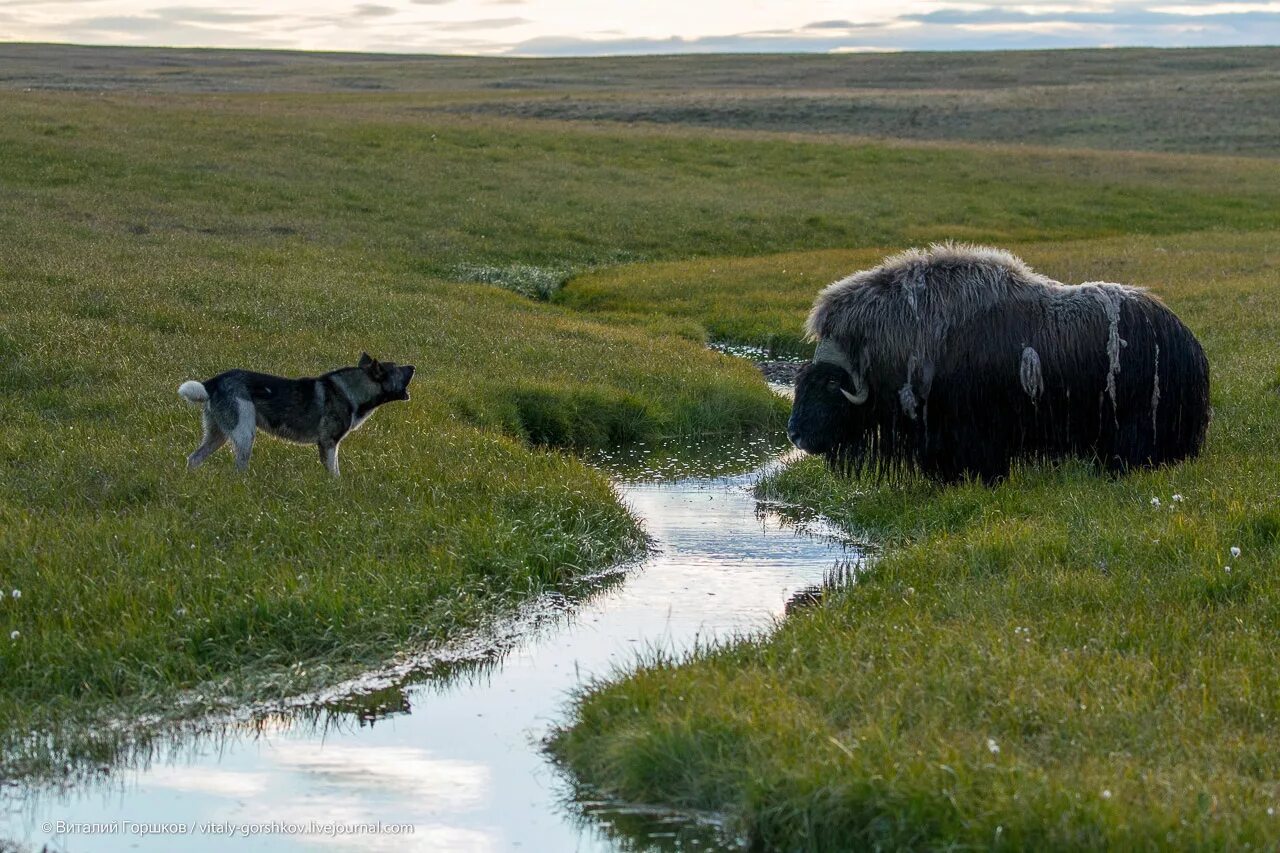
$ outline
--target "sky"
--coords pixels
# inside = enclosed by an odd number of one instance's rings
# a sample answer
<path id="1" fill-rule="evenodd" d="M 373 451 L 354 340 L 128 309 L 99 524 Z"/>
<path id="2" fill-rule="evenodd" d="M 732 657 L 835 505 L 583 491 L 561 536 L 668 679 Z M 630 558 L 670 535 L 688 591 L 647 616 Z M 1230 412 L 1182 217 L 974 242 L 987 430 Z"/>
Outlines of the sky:
<path id="1" fill-rule="evenodd" d="M 0 0 L 0 41 L 39 41 L 90 44 L 189 46 L 535 56 L 784 51 L 825 52 L 1135 46 L 1212 46 L 1280 44 L 1280 0 L 1168 0 L 1161 2 L 1090 0 L 1023 0 L 1013 3 L 930 0 L 844 0 L 650 0 L 627 2 L 616 0 Z"/>

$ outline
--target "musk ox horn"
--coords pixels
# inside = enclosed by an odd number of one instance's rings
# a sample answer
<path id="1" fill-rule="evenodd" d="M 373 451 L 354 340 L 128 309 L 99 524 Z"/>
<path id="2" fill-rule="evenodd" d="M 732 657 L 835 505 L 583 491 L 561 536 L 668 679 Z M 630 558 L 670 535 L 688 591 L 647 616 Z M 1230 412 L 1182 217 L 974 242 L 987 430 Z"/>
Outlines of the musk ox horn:
<path id="1" fill-rule="evenodd" d="M 819 342 L 815 352 L 814 363 L 823 362 L 836 365 L 844 369 L 851 377 L 855 391 L 851 394 L 842 388 L 841 392 L 853 405 L 863 405 L 869 397 L 869 389 L 865 380 L 858 371 L 854 369 L 849 358 L 836 343 L 830 340 L 824 339 Z"/>
<path id="2" fill-rule="evenodd" d="M 852 394 L 842 388 L 840 389 L 843 396 L 855 405 L 861 405 L 865 403 L 869 396 L 869 390 L 856 372 L 853 376 L 856 393 Z"/>

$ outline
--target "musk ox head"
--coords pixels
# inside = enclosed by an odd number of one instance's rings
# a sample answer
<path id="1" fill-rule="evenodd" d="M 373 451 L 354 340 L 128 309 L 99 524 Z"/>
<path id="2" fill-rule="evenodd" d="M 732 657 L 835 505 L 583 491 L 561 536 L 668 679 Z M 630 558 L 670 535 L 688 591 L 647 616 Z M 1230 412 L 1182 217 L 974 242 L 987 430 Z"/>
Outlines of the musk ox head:
<path id="1" fill-rule="evenodd" d="M 844 352 L 834 342 L 822 341 L 818 345 L 813 362 L 803 368 L 797 376 L 792 411 L 788 426 L 788 437 L 795 446 L 809 453 L 832 456 L 857 449 L 859 436 L 872 424 L 869 418 L 860 417 L 870 397 L 870 391 L 866 380 Z"/>

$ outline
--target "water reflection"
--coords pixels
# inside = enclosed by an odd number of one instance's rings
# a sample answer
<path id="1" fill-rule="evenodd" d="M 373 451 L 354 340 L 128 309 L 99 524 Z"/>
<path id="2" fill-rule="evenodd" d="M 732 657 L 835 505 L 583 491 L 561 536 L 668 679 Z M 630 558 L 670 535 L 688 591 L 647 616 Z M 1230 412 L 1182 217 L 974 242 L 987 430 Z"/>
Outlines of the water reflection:
<path id="1" fill-rule="evenodd" d="M 838 561 L 825 573 L 821 583 L 807 586 L 793 593 L 787 600 L 784 606 L 784 613 L 789 615 L 820 604 L 825 596 L 836 590 L 853 582 L 857 573 L 862 566 L 861 560 L 851 560 L 847 559 Z"/>
<path id="2" fill-rule="evenodd" d="M 633 666 L 639 654 L 680 654 L 697 645 L 766 630 L 799 595 L 814 600 L 855 573 L 862 558 L 816 518 L 798 525 L 752 499 L 749 488 L 762 471 L 778 462 L 776 441 L 717 455 L 706 449 L 648 448 L 595 460 L 622 478 L 618 490 L 647 527 L 656 549 L 642 565 L 569 593 L 544 597 L 485 638 L 348 683 L 285 707 L 263 708 L 200 733 L 184 733 L 167 749 L 139 754 L 136 767 L 62 791 L 11 790 L 0 795 L 0 836 L 53 850 L 220 850 L 231 844 L 238 850 L 543 850 L 548 851 L 734 849 L 740 841 L 726 835 L 713 816 L 681 816 L 574 798 L 573 785 L 547 762 L 539 744 L 564 713 L 572 691 L 587 680 Z M 57 832 L 56 821 L 109 822 L 117 820 L 227 825 L 223 833 L 163 834 Z M 356 826 L 396 826 L 396 834 L 350 834 Z M 245 829 L 274 823 L 275 831 Z"/>
<path id="3" fill-rule="evenodd" d="M 594 801 L 581 797 L 567 803 L 566 808 L 580 815 L 579 821 L 584 830 L 609 841 L 613 849 L 623 851 L 643 851 L 647 853 L 672 853 L 676 851 L 737 850 L 746 848 L 746 839 L 733 836 L 719 815 L 680 813 L 650 808 L 620 805 L 606 801 Z"/>
<path id="4" fill-rule="evenodd" d="M 682 480 L 713 480 L 719 478 L 741 478 L 744 472 L 751 472 L 776 461 L 791 449 L 784 435 L 778 434 L 746 439 L 735 438 L 728 442 L 722 437 L 704 437 L 691 442 L 687 440 L 670 440 L 650 443 L 638 442 L 617 449 L 594 451 L 585 457 L 586 461 L 608 472 L 624 484 L 658 483 Z"/>

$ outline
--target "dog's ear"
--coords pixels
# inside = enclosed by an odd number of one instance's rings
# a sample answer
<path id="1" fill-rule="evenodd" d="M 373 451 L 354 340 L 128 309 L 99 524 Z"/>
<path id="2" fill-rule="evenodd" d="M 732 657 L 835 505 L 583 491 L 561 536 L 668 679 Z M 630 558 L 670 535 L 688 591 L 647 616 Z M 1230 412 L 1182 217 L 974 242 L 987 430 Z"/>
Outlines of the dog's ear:
<path id="1" fill-rule="evenodd" d="M 385 365 L 364 352 L 358 366 L 374 381 L 379 383 L 385 380 L 387 373 L 387 369 Z"/>

